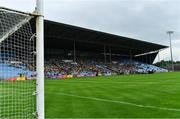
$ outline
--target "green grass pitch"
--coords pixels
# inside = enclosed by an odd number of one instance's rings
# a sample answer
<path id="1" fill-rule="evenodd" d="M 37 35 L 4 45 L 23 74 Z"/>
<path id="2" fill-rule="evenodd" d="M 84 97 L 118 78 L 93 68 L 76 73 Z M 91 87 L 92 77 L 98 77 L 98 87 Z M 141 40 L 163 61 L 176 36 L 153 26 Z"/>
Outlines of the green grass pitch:
<path id="1" fill-rule="evenodd" d="M 60 80 L 50 79 L 45 80 L 45 110 L 46 118 L 52 119 L 53 118 L 180 118 L 180 72 L 176 72 L 174 73 L 161 73 L 146 75 L 132 75 L 100 77 L 94 77 L 76 78 L 64 80 Z M 24 100 L 23 104 L 26 104 L 29 98 L 26 99 L 21 93 L 25 92 L 31 95 L 34 87 L 34 82 L 24 81 L 6 82 L 0 81 L 0 94 L 5 92 L 7 89 L 9 93 L 8 99 L 17 99 L 14 96 L 19 97 L 18 99 L 22 99 Z M 8 102 L 1 102 L 6 100 L 1 100 L 1 95 L 0 98 L 0 114 L 5 113 L 1 118 L 7 117 L 5 110 L 1 110 L 2 104 L 7 104 L 7 108 L 8 110 L 7 114 L 11 113 L 13 118 L 18 113 L 24 114 L 23 110 L 24 110 L 27 105 L 19 105 L 13 106 L 13 109 L 9 108 L 11 104 L 10 100 L 7 100 Z M 29 117 L 32 117 L 31 113 L 28 113 Z M 1 88 L 7 86 L 6 89 L 1 89 Z M 17 104 L 22 103 L 17 100 Z M 29 107 L 29 111 L 34 107 Z M 15 109 L 18 112 L 14 112 Z"/>
<path id="2" fill-rule="evenodd" d="M 91 77 L 81 78 L 77 78 L 65 80 L 49 80 L 51 79 L 45 81 L 45 112 L 47 118 L 180 118 L 180 75 L 179 71 L 174 73 L 163 73 L 147 75 L 139 75 L 119 76 L 99 77 L 89 78 Z"/>
<path id="3" fill-rule="evenodd" d="M 32 111 L 35 111 L 35 105 L 36 99 L 35 101 L 35 96 L 32 95 L 32 93 L 33 91 L 34 93 L 36 84 L 34 80 L 32 81 L 8 81 L 0 80 L 0 119 L 29 119 L 33 118 Z"/>

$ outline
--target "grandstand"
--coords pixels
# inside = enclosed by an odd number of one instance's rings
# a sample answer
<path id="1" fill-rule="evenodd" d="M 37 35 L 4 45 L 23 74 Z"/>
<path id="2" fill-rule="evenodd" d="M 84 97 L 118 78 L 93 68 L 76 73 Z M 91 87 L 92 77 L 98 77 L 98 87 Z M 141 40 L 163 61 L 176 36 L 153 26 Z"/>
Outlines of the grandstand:
<path id="1" fill-rule="evenodd" d="M 153 43 L 142 41 L 135 39 L 111 34 L 79 27 L 60 23 L 55 22 L 47 20 L 45 20 L 45 62 L 46 66 L 45 69 L 45 73 L 47 77 L 62 78 L 72 77 L 91 76 L 103 75 L 124 74 L 144 73 L 163 72 L 167 72 L 167 70 L 157 67 L 152 65 L 160 49 L 161 50 L 167 48 L 167 46 L 165 46 Z"/>
<path id="2" fill-rule="evenodd" d="M 166 46 L 160 45 L 126 37 L 119 36 L 107 33 L 102 32 L 79 27 L 60 23 L 55 22 L 47 20 L 45 20 L 45 73 L 46 77 L 51 78 L 69 78 L 87 76 L 93 76 L 125 74 L 139 74 L 146 73 L 163 72 L 167 72 L 168 70 L 151 65 L 159 51 L 168 47 Z M 1 80 L 3 76 L 3 78 L 12 80 L 16 79 L 21 75 L 25 75 L 26 79 L 30 79 L 37 75 L 31 70 L 32 64 L 25 65 L 25 61 L 21 62 L 16 58 L 16 51 L 12 51 L 5 54 L 1 53 L 2 56 L 11 57 L 11 59 L 6 62 L 0 62 L 0 68 L 4 69 L 0 76 Z M 31 19 L 31 26 L 35 26 L 35 19 Z M 8 75 L 4 76 L 5 72 L 10 72 L 14 71 Z M 32 32 L 35 32 L 36 27 L 32 27 Z"/>

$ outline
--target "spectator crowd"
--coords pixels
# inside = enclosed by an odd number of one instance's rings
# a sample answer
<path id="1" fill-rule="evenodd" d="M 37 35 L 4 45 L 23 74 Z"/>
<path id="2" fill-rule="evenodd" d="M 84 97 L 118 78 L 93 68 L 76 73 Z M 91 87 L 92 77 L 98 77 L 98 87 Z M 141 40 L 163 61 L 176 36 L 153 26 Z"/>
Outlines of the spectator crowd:
<path id="1" fill-rule="evenodd" d="M 77 59 L 76 63 L 72 60 L 64 60 L 61 58 L 56 58 L 58 57 L 54 58 L 47 58 L 45 61 L 45 76 L 51 78 L 70 78 L 74 77 L 93 76 L 98 76 L 105 75 L 105 76 L 109 75 L 126 74 L 145 73 L 164 72 L 167 70 L 151 65 L 147 64 L 129 60 L 114 61 L 111 63 L 103 63 L 103 61 L 102 60 L 98 60 L 84 59 Z"/>

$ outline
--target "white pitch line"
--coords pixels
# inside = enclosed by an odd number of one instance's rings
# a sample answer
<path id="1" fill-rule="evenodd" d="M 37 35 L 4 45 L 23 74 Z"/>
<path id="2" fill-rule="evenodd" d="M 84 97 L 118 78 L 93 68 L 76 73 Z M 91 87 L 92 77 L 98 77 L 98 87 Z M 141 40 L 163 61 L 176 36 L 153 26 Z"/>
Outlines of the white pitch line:
<path id="1" fill-rule="evenodd" d="M 134 106 L 144 108 L 159 109 L 160 110 L 173 111 L 180 112 L 180 109 L 170 108 L 163 107 L 151 106 L 138 104 L 127 102 L 122 101 L 112 100 L 100 98 L 91 97 L 76 95 L 64 93 L 56 93 L 56 94 L 68 96 L 79 98 L 87 99 L 92 100 L 101 101 L 105 102 L 116 103 L 121 104 Z"/>
<path id="2" fill-rule="evenodd" d="M 101 84 L 180 84 L 180 82 L 165 82 L 167 81 L 161 82 L 124 82 L 126 81 L 122 82 L 99 82 L 85 81 L 68 81 L 66 82 L 60 82 L 63 83 L 88 83 Z"/>

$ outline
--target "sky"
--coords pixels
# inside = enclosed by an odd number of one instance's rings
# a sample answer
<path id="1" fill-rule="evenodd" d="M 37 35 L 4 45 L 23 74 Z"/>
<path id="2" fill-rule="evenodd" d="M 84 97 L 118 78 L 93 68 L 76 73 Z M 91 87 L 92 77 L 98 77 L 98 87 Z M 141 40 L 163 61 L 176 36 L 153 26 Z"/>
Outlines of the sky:
<path id="1" fill-rule="evenodd" d="M 44 0 L 44 13 L 45 19 L 52 20 L 58 22 L 74 25 L 91 29 L 110 33 L 122 36 L 129 37 L 141 40 L 160 44 L 164 45 L 169 46 L 169 38 L 166 32 L 170 30 L 175 32 L 172 36 L 173 57 L 175 61 L 180 61 L 180 0 Z M 0 6 L 2 6 L 19 10 L 29 12 L 33 11 L 35 7 L 36 0 L 0 0 Z M 169 48 L 164 50 L 159 53 L 160 60 L 170 60 L 170 52 Z M 158 61 L 158 56 L 155 61 Z"/>

